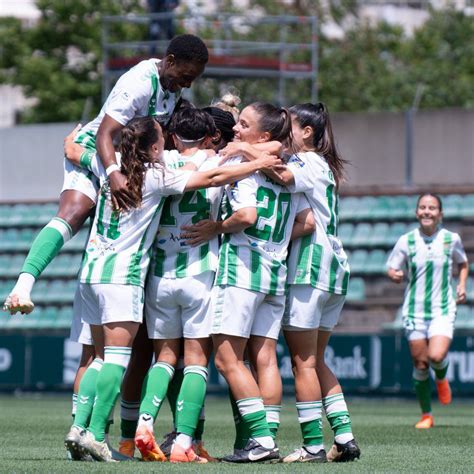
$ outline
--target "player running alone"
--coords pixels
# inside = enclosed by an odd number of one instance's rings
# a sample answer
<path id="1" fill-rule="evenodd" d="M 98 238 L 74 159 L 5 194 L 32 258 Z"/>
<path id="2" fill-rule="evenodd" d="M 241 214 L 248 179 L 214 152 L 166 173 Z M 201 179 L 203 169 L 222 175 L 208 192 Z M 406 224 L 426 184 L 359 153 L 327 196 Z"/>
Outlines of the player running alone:
<path id="1" fill-rule="evenodd" d="M 422 417 L 414 426 L 419 429 L 427 429 L 434 426 L 431 404 L 431 389 L 429 367 L 435 372 L 435 381 L 440 404 L 450 404 L 452 399 L 451 390 L 446 375 L 448 367 L 447 355 L 453 336 L 456 313 L 456 304 L 466 302 L 466 282 L 469 268 L 467 258 L 459 235 L 442 227 L 442 203 L 440 197 L 434 194 L 426 193 L 417 198 L 416 217 L 419 223 L 418 228 L 400 237 L 389 257 L 387 264 L 389 278 L 396 283 L 401 283 L 406 276 L 408 280 L 402 311 L 405 330 L 414 367 L 413 380 L 416 395 L 422 411 Z M 452 290 L 452 275 L 454 263 L 459 269 L 459 280 L 454 297 Z"/>

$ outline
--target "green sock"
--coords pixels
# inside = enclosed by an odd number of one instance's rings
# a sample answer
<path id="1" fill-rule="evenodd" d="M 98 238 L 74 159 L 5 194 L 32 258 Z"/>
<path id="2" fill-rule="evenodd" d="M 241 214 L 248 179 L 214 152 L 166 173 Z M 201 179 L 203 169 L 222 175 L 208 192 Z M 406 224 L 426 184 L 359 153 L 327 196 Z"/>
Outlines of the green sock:
<path id="1" fill-rule="evenodd" d="M 84 373 L 81 380 L 77 397 L 78 398 L 76 412 L 73 424 L 83 429 L 87 428 L 93 408 L 96 394 L 96 385 L 99 374 L 103 366 L 103 360 L 99 358 L 95 358 Z"/>
<path id="2" fill-rule="evenodd" d="M 184 376 L 177 403 L 177 420 L 176 431 L 187 435 L 193 437 L 199 420 L 199 416 L 204 402 L 206 392 L 208 371 L 206 367 L 193 365 L 194 366 L 187 366 L 184 370 Z"/>
<path id="3" fill-rule="evenodd" d="M 21 273 L 28 273 L 32 275 L 37 279 L 59 252 L 65 243 L 72 238 L 73 234 L 70 225 L 63 219 L 55 217 L 41 230 L 34 240 L 22 268 Z"/>
<path id="4" fill-rule="evenodd" d="M 248 441 L 249 437 L 248 427 L 242 418 L 239 411 L 237 404 L 230 391 L 229 392 L 229 397 L 231 405 L 234 420 L 235 432 L 234 449 L 243 449 L 246 445 Z"/>
<path id="5" fill-rule="evenodd" d="M 318 446 L 323 444 L 322 421 L 322 401 L 309 401 L 307 402 L 297 402 L 296 406 L 298 414 L 298 419 L 303 438 L 303 446 Z"/>
<path id="6" fill-rule="evenodd" d="M 91 418 L 89 430 L 94 436 L 97 441 L 104 441 L 106 429 L 110 414 L 114 407 L 117 399 L 120 393 L 121 382 L 129 361 L 131 353 L 131 348 L 127 347 L 106 346 L 104 352 L 104 363 L 97 380 L 96 395 L 96 399 Z"/>
<path id="7" fill-rule="evenodd" d="M 413 374 L 413 381 L 416 395 L 420 405 L 422 413 L 431 413 L 431 390 L 429 377 L 429 373 L 428 369 L 422 370 L 418 369 L 414 369 Z"/>
<path id="8" fill-rule="evenodd" d="M 271 434 L 272 438 L 275 439 L 277 435 L 280 424 L 280 419 L 281 405 L 265 405 L 266 418 Z"/>
<path id="9" fill-rule="evenodd" d="M 139 413 L 140 413 L 139 424 L 140 424 L 148 419 L 142 420 L 143 415 L 150 416 L 155 420 L 161 407 L 163 400 L 166 395 L 170 381 L 174 373 L 174 368 L 169 364 L 162 362 L 158 362 L 150 369 L 146 377 L 143 385 L 142 396 Z"/>
<path id="10" fill-rule="evenodd" d="M 167 397 L 170 407 L 173 419 L 173 423 L 175 430 L 177 425 L 176 418 L 176 405 L 181 388 L 184 376 L 184 368 L 175 368 L 174 375 L 169 383 L 167 393 Z"/>
<path id="11" fill-rule="evenodd" d="M 120 405 L 121 407 L 121 427 L 120 425 L 122 439 L 134 439 L 138 421 L 140 402 L 131 402 L 121 399 Z"/>
<path id="12" fill-rule="evenodd" d="M 336 441 L 340 441 L 336 437 L 346 434 L 352 434 L 351 420 L 344 397 L 343 393 L 338 393 L 336 394 L 327 396 L 323 400 L 323 404 L 326 414 L 328 420 L 335 436 Z"/>
<path id="13" fill-rule="evenodd" d="M 444 360 L 438 363 L 430 362 L 430 365 L 434 371 L 437 380 L 443 380 L 446 376 L 449 364 L 448 359 L 444 359 Z"/>
<path id="14" fill-rule="evenodd" d="M 271 437 L 270 430 L 266 419 L 266 415 L 262 399 L 260 398 L 249 398 L 236 401 L 242 419 L 247 425 L 249 432 L 249 437 L 254 438 Z"/>

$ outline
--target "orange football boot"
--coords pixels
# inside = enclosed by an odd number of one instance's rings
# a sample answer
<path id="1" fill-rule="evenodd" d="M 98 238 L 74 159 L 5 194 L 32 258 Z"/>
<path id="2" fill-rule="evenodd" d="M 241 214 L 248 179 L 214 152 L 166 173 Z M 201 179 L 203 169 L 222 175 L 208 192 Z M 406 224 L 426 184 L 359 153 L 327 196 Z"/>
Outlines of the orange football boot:
<path id="1" fill-rule="evenodd" d="M 133 457 L 135 452 L 135 444 L 133 439 L 124 439 L 119 442 L 119 452 L 124 455 L 131 457 Z"/>
<path id="2" fill-rule="evenodd" d="M 194 451 L 192 447 L 190 447 L 186 450 L 178 444 L 176 442 L 173 446 L 170 457 L 170 463 L 177 463 L 208 463 L 208 460 L 202 457 L 197 455 Z"/>
<path id="3" fill-rule="evenodd" d="M 193 443 L 193 448 L 196 454 L 202 458 L 206 459 L 209 462 L 218 462 L 218 459 L 212 457 L 204 447 L 202 441 L 199 441 L 194 444 Z"/>
<path id="4" fill-rule="evenodd" d="M 434 425 L 434 420 L 432 415 L 430 414 L 423 414 L 419 422 L 416 423 L 415 428 L 420 429 L 428 429 L 433 427 Z"/>
<path id="5" fill-rule="evenodd" d="M 439 402 L 444 405 L 450 404 L 452 400 L 452 395 L 450 386 L 448 381 L 445 377 L 443 380 L 436 380 L 436 384 Z"/>
<path id="6" fill-rule="evenodd" d="M 167 460 L 166 456 L 163 453 L 157 444 L 154 437 L 153 432 L 146 427 L 147 426 L 143 426 L 138 428 L 134 440 L 136 448 L 140 451 L 143 461 L 152 462 L 163 462 Z"/>

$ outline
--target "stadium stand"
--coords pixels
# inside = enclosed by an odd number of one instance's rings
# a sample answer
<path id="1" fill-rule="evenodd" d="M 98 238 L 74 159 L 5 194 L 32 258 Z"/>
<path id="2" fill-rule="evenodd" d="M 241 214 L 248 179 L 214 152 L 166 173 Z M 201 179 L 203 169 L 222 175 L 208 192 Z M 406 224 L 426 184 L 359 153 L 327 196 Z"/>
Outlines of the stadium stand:
<path id="1" fill-rule="evenodd" d="M 348 196 L 341 198 L 339 235 L 349 255 L 352 272 L 345 307 L 337 332 L 377 332 L 401 329 L 400 306 L 402 302 L 404 286 L 391 283 L 385 275 L 385 263 L 389 253 L 400 236 L 417 225 L 413 216 L 417 195 Z M 86 226 L 65 246 L 58 257 L 52 262 L 34 288 L 32 296 L 36 306 L 34 312 L 27 317 L 19 315 L 11 317 L 4 313 L 0 314 L 0 331 L 37 329 L 62 330 L 70 327 L 76 280 L 88 231 Z M 0 203 L 0 299 L 3 301 L 13 286 L 34 236 L 50 219 L 56 212 L 57 203 Z M 474 194 L 450 194 L 442 196 L 446 228 L 460 233 L 471 263 L 471 273 L 474 271 Z M 474 276 L 469 276 L 467 291 L 467 304 L 458 306 L 457 328 L 474 329 Z"/>

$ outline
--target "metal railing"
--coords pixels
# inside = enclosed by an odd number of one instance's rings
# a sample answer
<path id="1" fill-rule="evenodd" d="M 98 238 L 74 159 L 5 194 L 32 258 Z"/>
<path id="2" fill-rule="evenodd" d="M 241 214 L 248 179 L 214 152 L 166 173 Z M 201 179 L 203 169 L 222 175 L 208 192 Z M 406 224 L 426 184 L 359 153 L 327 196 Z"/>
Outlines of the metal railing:
<path id="1" fill-rule="evenodd" d="M 103 72 L 102 94 L 105 99 L 119 76 L 141 60 L 154 56 L 163 58 L 169 39 L 149 40 L 121 41 L 113 31 L 115 25 L 145 25 L 148 29 L 152 22 L 174 21 L 179 30 L 195 34 L 202 37 L 209 49 L 210 60 L 202 77 L 218 79 L 245 78 L 256 80 L 264 77 L 277 80 L 276 101 L 282 105 L 287 105 L 287 93 L 289 81 L 305 79 L 310 89 L 303 93 L 314 103 L 317 99 L 317 73 L 318 67 L 317 20 L 315 16 L 302 17 L 290 16 L 273 16 L 251 17 L 233 14 L 224 14 L 188 17 L 175 15 L 171 13 L 156 13 L 158 14 L 123 16 L 104 16 L 102 26 Z"/>

